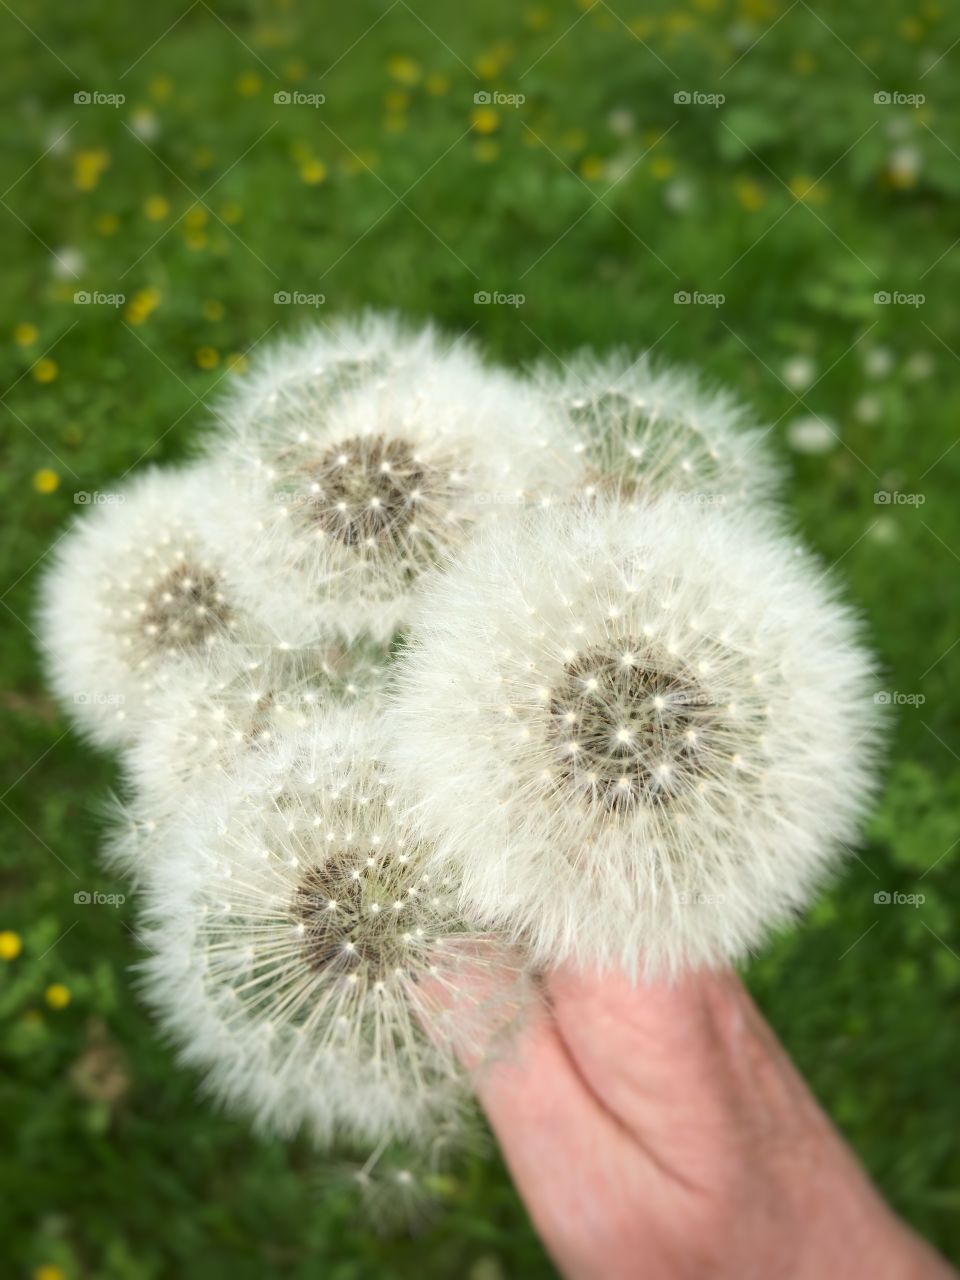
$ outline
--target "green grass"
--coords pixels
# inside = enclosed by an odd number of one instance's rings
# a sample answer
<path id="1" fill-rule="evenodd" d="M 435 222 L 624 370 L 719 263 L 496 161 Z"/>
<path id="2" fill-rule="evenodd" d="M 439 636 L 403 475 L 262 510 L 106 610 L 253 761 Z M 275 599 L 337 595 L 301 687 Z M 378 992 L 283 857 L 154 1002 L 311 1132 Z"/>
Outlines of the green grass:
<path id="1" fill-rule="evenodd" d="M 896 1208 L 947 1252 L 960 1252 L 960 1105 L 955 1085 L 960 968 L 957 735 L 960 538 L 957 335 L 960 94 L 955 51 L 924 73 L 960 36 L 947 4 L 854 0 L 842 6 L 758 0 L 668 6 L 475 3 L 240 4 L 64 5 L 18 0 L 0 12 L 6 64 L 0 259 L 3 265 L 0 593 L 7 625 L 1 754 L 5 837 L 0 848 L 0 929 L 19 933 L 24 949 L 0 973 L 1 1108 L 15 1123 L 4 1144 L 0 1222 L 10 1276 L 58 1265 L 67 1277 L 137 1280 L 163 1276 L 496 1279 L 553 1275 L 498 1162 L 476 1159 L 457 1182 L 438 1225 L 414 1239 L 377 1240 L 339 1194 L 319 1190 L 308 1149 L 260 1141 L 197 1098 L 197 1079 L 179 1071 L 131 989 L 136 900 L 117 909 L 75 906 L 76 890 L 124 891 L 97 868 L 98 804 L 114 777 L 113 764 L 81 746 L 44 690 L 30 627 L 38 572 L 83 492 L 110 491 L 130 467 L 184 457 L 235 354 L 307 320 L 370 305 L 438 319 L 512 364 L 584 345 L 650 347 L 732 386 L 756 408 L 788 469 L 794 518 L 866 613 L 885 668 L 882 688 L 926 700 L 898 707 L 888 784 L 864 845 L 830 895 L 749 969 L 749 984 L 815 1090 Z M 790 425 L 810 414 L 828 420 L 839 439 L 824 453 L 792 450 Z M 470 121 L 478 90 L 525 94 L 526 102 Z M 474 305 L 478 290 L 525 294 L 521 307 Z M 76 290 L 126 294 L 124 306 L 73 304 Z M 674 305 L 677 290 L 725 294 L 723 306 Z M 274 104 L 275 91 L 326 94 L 323 107 Z M 275 292 L 324 293 L 323 307 L 275 305 Z M 674 104 L 677 90 L 725 94 L 723 106 Z M 126 94 L 123 106 L 73 104 L 75 91 Z M 877 91 L 925 94 L 923 107 L 875 104 Z M 919 307 L 874 304 L 879 290 L 926 295 Z M 923 893 L 921 907 L 875 904 L 875 892 Z M 788 386 L 799 356 L 813 369 L 808 391 Z M 52 1009 L 44 993 L 59 982 L 72 993 L 66 1008 Z M 923 503 L 875 503 L 879 491 L 923 496 Z M 60 487 L 44 494 L 42 470 L 55 471 Z M 52 251 L 77 273 L 58 278 Z"/>

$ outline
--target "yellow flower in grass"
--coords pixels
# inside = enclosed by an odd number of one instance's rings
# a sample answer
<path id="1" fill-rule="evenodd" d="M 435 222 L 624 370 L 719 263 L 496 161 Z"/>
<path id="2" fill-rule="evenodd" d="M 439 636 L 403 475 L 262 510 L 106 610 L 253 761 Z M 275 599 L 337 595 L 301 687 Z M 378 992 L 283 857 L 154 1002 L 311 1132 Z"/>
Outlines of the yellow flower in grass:
<path id="1" fill-rule="evenodd" d="M 777 15 L 777 7 L 776 0 L 740 0 L 740 9 L 743 15 L 749 19 L 760 22 L 769 21 Z"/>
<path id="2" fill-rule="evenodd" d="M 509 56 L 500 50 L 491 50 L 480 54 L 474 61 L 474 69 L 479 77 L 484 80 L 492 79 L 499 75 Z"/>
<path id="3" fill-rule="evenodd" d="M 422 77 L 422 69 L 420 63 L 411 56 L 404 54 L 396 54 L 387 59 L 387 72 L 389 77 L 398 83 L 407 86 L 413 86 L 419 83 Z"/>
<path id="4" fill-rule="evenodd" d="M 740 179 L 735 185 L 735 191 L 738 201 L 745 210 L 752 212 L 759 210 L 766 202 L 766 194 L 761 186 L 756 182 L 750 179 Z"/>
<path id="5" fill-rule="evenodd" d="M 325 181 L 328 173 L 327 166 L 320 159 L 312 158 L 303 162 L 300 166 L 299 171 L 301 179 L 306 185 L 316 185 Z"/>
<path id="6" fill-rule="evenodd" d="M 32 1280 L 67 1280 L 67 1274 L 61 1267 L 55 1264 L 44 1264 L 34 1269 L 32 1276 Z"/>
<path id="7" fill-rule="evenodd" d="M 33 365 L 32 372 L 34 378 L 38 383 L 47 384 L 55 380 L 58 376 L 59 368 L 56 362 L 50 358 L 44 357 L 39 360 Z"/>
<path id="8" fill-rule="evenodd" d="M 243 213 L 242 205 L 236 201 L 227 201 L 219 208 L 219 215 L 222 221 L 231 226 L 236 224 L 242 219 Z"/>
<path id="9" fill-rule="evenodd" d="M 116 233 L 120 225 L 118 216 L 111 212 L 103 212 L 97 215 L 94 224 L 96 232 L 103 236 L 110 236 Z"/>
<path id="10" fill-rule="evenodd" d="M 57 472 L 49 468 L 41 468 L 34 473 L 32 481 L 33 488 L 38 494 L 49 495 L 53 493 L 59 488 L 60 478 Z"/>
<path id="11" fill-rule="evenodd" d="M 19 346 L 23 347 L 30 346 L 36 343 L 38 336 L 38 330 L 33 324 L 26 322 L 21 322 L 16 325 L 13 331 L 14 342 Z"/>
<path id="12" fill-rule="evenodd" d="M 451 85 L 451 81 L 449 76 L 444 73 L 430 73 L 425 82 L 425 88 L 430 95 L 436 97 L 442 96 L 449 92 Z"/>
<path id="13" fill-rule="evenodd" d="M 98 185 L 101 175 L 110 163 L 110 154 L 101 148 L 85 149 L 76 152 L 73 158 L 73 184 L 80 191 L 91 191 Z"/>
<path id="14" fill-rule="evenodd" d="M 676 166 L 674 161 L 671 157 L 663 155 L 658 155 L 651 158 L 650 165 L 650 174 L 658 181 L 664 181 L 673 175 Z"/>
<path id="15" fill-rule="evenodd" d="M 403 89 L 391 89 L 384 96 L 384 105 L 388 113 L 401 113 L 408 109 L 411 100 L 409 92 Z"/>
<path id="16" fill-rule="evenodd" d="M 65 1009 L 71 1000 L 71 994 L 67 986 L 61 983 L 54 983 L 47 987 L 45 994 L 45 1000 L 49 1007 L 55 1010 Z"/>
<path id="17" fill-rule="evenodd" d="M 248 70 L 241 74 L 237 79 L 235 83 L 236 90 L 241 96 L 250 97 L 254 96 L 259 92 L 262 87 L 262 79 L 259 73 L 253 70 Z"/>
<path id="18" fill-rule="evenodd" d="M 536 5 L 527 8 L 524 12 L 524 24 L 530 31 L 541 31 L 547 28 L 552 20 L 551 10 L 543 5 Z"/>
<path id="19" fill-rule="evenodd" d="M 156 289 L 152 287 L 139 291 L 132 297 L 125 310 L 125 317 L 131 324 L 139 326 L 145 322 L 161 301 L 161 293 Z"/>
<path id="20" fill-rule="evenodd" d="M 14 931 L 7 930 L 0 933 L 0 959 L 8 962 L 17 958 L 22 953 L 22 941 L 20 935 Z"/>
<path id="21" fill-rule="evenodd" d="M 203 316 L 207 321 L 216 322 L 222 319 L 225 313 L 225 309 L 223 303 L 218 300 L 212 299 L 208 299 L 203 302 L 201 310 Z"/>
<path id="22" fill-rule="evenodd" d="M 598 181 L 604 176 L 605 170 L 605 165 L 604 161 L 601 157 L 594 155 L 588 155 L 583 157 L 580 163 L 580 174 L 587 181 Z"/>
<path id="23" fill-rule="evenodd" d="M 209 371 L 213 369 L 218 365 L 220 358 L 218 351 L 214 348 L 210 346 L 203 346 L 198 348 L 195 354 L 196 365 L 203 370 Z"/>
<path id="24" fill-rule="evenodd" d="M 167 101 L 173 93 L 174 86 L 173 82 L 168 76 L 162 75 L 157 75 L 149 82 L 149 90 L 150 94 L 156 101 L 163 102 Z"/>
<path id="25" fill-rule="evenodd" d="M 499 113 L 491 106 L 477 106 L 471 111 L 470 120 L 474 132 L 483 135 L 493 134 L 499 127 L 500 120 Z"/>
<path id="26" fill-rule="evenodd" d="M 209 219 L 209 215 L 207 209 L 201 205 L 193 205 L 185 214 L 183 220 L 185 227 L 192 229 L 198 229 L 206 226 Z"/>
<path id="27" fill-rule="evenodd" d="M 146 199 L 143 205 L 143 211 L 148 220 L 157 222 L 165 220 L 169 216 L 170 210 L 169 201 L 161 195 L 152 195 Z"/>
<path id="28" fill-rule="evenodd" d="M 798 200 L 813 204 L 822 204 L 826 202 L 829 196 L 828 189 L 820 182 L 807 175 L 796 175 L 790 180 L 789 188 L 794 197 Z"/>

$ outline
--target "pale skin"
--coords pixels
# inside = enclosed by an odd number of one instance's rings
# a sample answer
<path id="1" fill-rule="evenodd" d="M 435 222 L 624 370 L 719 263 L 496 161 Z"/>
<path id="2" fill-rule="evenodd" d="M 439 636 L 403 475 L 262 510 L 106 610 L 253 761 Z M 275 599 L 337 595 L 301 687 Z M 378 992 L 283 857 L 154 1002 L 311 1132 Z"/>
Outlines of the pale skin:
<path id="1" fill-rule="evenodd" d="M 958 1274 L 889 1210 L 827 1118 L 735 974 L 702 972 L 675 982 L 634 986 L 620 975 L 586 976 L 565 968 L 543 978 L 543 1009 L 526 1017 L 513 1043 L 480 1061 L 476 1049 L 464 1054 L 475 1073 L 477 1092 L 537 1230 L 564 1280 L 943 1280 Z"/>

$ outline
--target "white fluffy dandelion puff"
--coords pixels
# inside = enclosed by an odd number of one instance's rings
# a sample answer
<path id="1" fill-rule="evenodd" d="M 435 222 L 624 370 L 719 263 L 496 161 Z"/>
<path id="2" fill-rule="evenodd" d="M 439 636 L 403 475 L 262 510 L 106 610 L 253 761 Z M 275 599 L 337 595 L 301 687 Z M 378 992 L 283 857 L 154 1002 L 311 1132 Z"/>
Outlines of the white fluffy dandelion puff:
<path id="1" fill-rule="evenodd" d="M 537 383 L 550 411 L 564 420 L 564 437 L 571 436 L 578 465 L 577 487 L 585 495 L 615 496 L 630 504 L 669 491 L 681 492 L 705 505 L 758 504 L 772 496 L 780 479 L 764 438 L 765 433 L 752 423 L 746 410 L 725 392 L 705 390 L 692 375 L 680 370 L 657 366 L 647 357 L 618 353 L 601 360 L 589 354 L 576 357 L 559 371 L 544 367 L 538 371 Z"/>
<path id="2" fill-rule="evenodd" d="M 382 1143 L 365 1158 L 332 1163 L 322 1168 L 317 1181 L 317 1189 L 325 1199 L 331 1194 L 346 1193 L 354 1200 L 358 1225 L 386 1236 L 421 1232 L 462 1190 L 460 1179 L 453 1172 L 452 1156 L 462 1157 L 464 1140 L 463 1125 L 457 1125 L 452 1135 L 454 1152 L 444 1150 L 444 1134 L 440 1133 L 440 1150 L 424 1151 L 420 1145 Z M 471 1150 L 483 1150 L 479 1125 L 476 1134 L 469 1133 Z"/>
<path id="3" fill-rule="evenodd" d="M 184 788 L 234 774 L 250 756 L 276 750 L 277 743 L 314 723 L 320 706 L 346 704 L 375 696 L 385 683 L 388 650 L 371 644 L 347 647 L 336 638 L 326 644 L 297 649 L 236 645 L 173 671 L 150 700 L 149 719 L 124 758 L 126 774 L 154 821 L 179 808 Z M 130 852 L 137 854 L 141 842 L 133 841 Z"/>
<path id="4" fill-rule="evenodd" d="M 461 883 L 464 909 L 525 943 L 539 962 L 573 961 L 651 973 L 735 961 L 806 905 L 856 828 L 871 794 L 878 733 L 870 691 L 870 663 L 854 619 L 815 566 L 762 518 L 737 510 L 724 515 L 673 498 L 629 510 L 618 503 L 590 503 L 581 510 L 527 513 L 516 525 L 486 531 L 446 574 L 433 577 L 413 627 L 398 683 L 394 753 L 402 779 L 421 799 L 417 818 Z"/>
<path id="5" fill-rule="evenodd" d="M 405 807 L 382 772 L 376 719 L 360 706 L 323 714 L 298 740 L 282 739 L 274 753 L 258 756 L 166 831 L 164 851 L 148 881 L 147 945 L 153 953 L 145 964 L 147 993 L 189 1062 L 206 1069 L 214 1093 L 253 1114 L 263 1127 L 288 1134 L 303 1126 L 321 1143 L 338 1138 L 373 1144 L 398 1137 L 429 1147 L 464 1105 L 464 1088 L 442 1035 L 425 1035 L 423 1027 L 456 1002 L 455 956 L 472 944 L 458 917 L 451 887 L 422 868 L 422 847 L 403 818 Z"/>
<path id="6" fill-rule="evenodd" d="M 99 744 L 112 746 L 135 737 L 149 700 L 169 673 L 203 655 L 229 648 L 239 636 L 270 635 L 260 612 L 246 610 L 232 569 L 204 532 L 217 519 L 211 514 L 218 488 L 214 472 L 201 467 L 182 472 L 149 470 L 107 501 L 84 513 L 59 544 L 42 586 L 41 631 L 51 685 L 76 722 Z"/>
<path id="7" fill-rule="evenodd" d="M 570 465 L 545 406 L 530 386 L 508 373 L 485 367 L 472 349 L 426 328 L 414 332 L 389 319 L 370 317 L 364 321 L 309 331 L 299 340 L 266 352 L 254 374 L 222 406 L 210 450 L 224 461 L 235 482 L 234 520 L 228 541 L 244 561 L 262 566 L 272 586 L 271 604 L 278 617 L 310 632 L 335 627 L 349 638 L 365 631 L 385 640 L 405 621 L 411 588 L 419 573 L 464 539 L 475 524 L 560 485 Z"/>

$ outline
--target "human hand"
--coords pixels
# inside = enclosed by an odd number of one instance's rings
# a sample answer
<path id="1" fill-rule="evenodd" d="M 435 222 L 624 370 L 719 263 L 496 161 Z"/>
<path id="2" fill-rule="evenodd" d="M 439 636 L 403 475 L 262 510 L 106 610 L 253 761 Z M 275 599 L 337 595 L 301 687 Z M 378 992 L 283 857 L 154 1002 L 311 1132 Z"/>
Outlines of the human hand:
<path id="1" fill-rule="evenodd" d="M 475 1050 L 469 1056 L 479 1097 L 538 1232 L 566 1280 L 857 1280 L 937 1280 L 956 1275 L 948 1265 L 891 1213 L 817 1103 L 735 974 L 699 972 L 676 983 L 635 986 L 619 975 L 586 976 L 564 969 L 544 978 L 544 1005 L 525 1020 L 513 1045 L 482 1062 Z"/>

